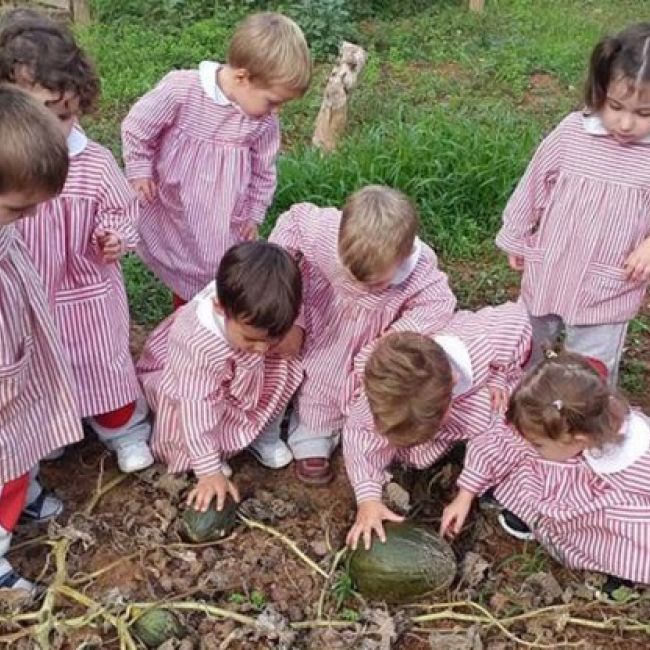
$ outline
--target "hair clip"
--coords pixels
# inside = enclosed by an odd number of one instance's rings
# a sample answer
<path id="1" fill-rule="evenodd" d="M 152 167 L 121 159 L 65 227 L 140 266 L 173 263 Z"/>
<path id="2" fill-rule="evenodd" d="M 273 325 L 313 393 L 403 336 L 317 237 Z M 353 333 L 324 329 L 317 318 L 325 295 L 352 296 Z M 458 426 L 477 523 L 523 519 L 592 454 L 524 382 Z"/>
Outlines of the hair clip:
<path id="1" fill-rule="evenodd" d="M 563 401 L 558 399 L 553 401 L 552 404 L 558 411 L 562 411 L 563 405 Z"/>

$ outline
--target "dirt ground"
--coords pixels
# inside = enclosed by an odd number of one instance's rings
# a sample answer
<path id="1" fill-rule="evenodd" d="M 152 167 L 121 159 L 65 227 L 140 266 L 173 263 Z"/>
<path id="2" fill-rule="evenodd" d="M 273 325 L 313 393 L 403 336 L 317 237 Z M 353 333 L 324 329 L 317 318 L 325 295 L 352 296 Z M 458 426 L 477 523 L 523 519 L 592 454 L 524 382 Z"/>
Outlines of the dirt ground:
<path id="1" fill-rule="evenodd" d="M 596 598 L 601 576 L 568 571 L 549 558 L 537 545 L 509 538 L 498 526 L 494 510 L 477 510 L 454 547 L 459 561 L 459 576 L 449 593 L 427 598 L 421 603 L 399 608 L 365 600 L 350 588 L 339 552 L 355 513 L 340 454 L 335 457 L 336 480 L 327 488 L 306 488 L 295 479 L 291 467 L 277 471 L 266 470 L 245 453 L 233 460 L 234 477 L 244 497 L 242 514 L 267 529 L 241 524 L 230 537 L 211 545 L 187 545 L 180 535 L 180 517 L 190 481 L 187 477 L 169 477 L 159 466 L 135 476 L 126 477 L 90 505 L 94 494 L 120 477 L 113 459 L 96 440 L 89 439 L 67 450 L 63 460 L 42 464 L 43 479 L 65 501 L 67 511 L 56 524 L 19 527 L 9 557 L 19 571 L 45 586 L 56 584 L 32 603 L 0 601 L 0 643 L 19 649 L 39 647 L 65 648 L 131 648 L 125 627 L 133 618 L 132 603 L 164 603 L 175 608 L 187 631 L 183 641 L 170 640 L 161 649 L 320 648 L 497 650 L 517 647 L 634 649 L 650 647 L 650 590 L 637 596 L 621 593 L 621 603 L 607 604 Z M 450 499 L 462 456 L 461 448 L 440 465 L 418 474 L 395 467 L 394 480 L 410 493 L 412 519 L 436 527 L 443 505 Z M 650 359 L 650 337 L 643 333 L 635 338 L 627 357 L 644 368 Z M 475 271 L 459 269 L 454 275 L 472 282 Z M 134 331 L 134 348 L 140 348 L 145 333 Z M 427 613 L 439 616 L 435 621 L 412 620 Z M 527 612 L 533 613 L 513 621 L 507 620 Z M 486 295 L 471 298 L 485 303 Z M 485 291 L 495 295 L 487 282 Z M 462 605 L 471 600 L 479 606 Z"/>

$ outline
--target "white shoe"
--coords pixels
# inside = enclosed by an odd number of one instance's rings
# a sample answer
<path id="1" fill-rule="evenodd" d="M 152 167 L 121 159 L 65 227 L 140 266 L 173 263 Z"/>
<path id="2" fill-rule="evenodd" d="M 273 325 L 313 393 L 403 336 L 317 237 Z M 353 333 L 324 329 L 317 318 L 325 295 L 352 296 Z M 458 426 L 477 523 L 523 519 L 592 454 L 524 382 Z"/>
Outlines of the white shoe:
<path id="1" fill-rule="evenodd" d="M 117 460 L 119 468 L 123 473 L 131 473 L 143 470 L 154 464 L 154 459 L 147 443 L 143 440 L 125 438 L 127 439 L 115 441 L 112 446 L 117 456 Z"/>
<path id="2" fill-rule="evenodd" d="M 24 591 L 29 594 L 32 594 L 35 590 L 35 585 L 18 574 L 14 570 L 10 563 L 5 558 L 0 558 L 0 589 L 7 589 Z"/>
<path id="3" fill-rule="evenodd" d="M 233 474 L 233 471 L 231 467 L 227 462 L 223 461 L 222 460 L 222 464 L 221 471 L 226 478 L 231 478 Z"/>
<path id="4" fill-rule="evenodd" d="M 21 514 L 21 522 L 36 522 L 38 523 L 48 521 L 56 517 L 62 513 L 64 509 L 63 502 L 52 493 L 42 487 L 37 497 L 25 506 Z"/>
<path id="5" fill-rule="evenodd" d="M 258 439 L 249 445 L 248 450 L 263 466 L 273 469 L 283 468 L 292 462 L 293 456 L 290 449 L 283 441 L 279 439 L 270 442 Z"/>
<path id="6" fill-rule="evenodd" d="M 56 449 L 51 452 L 45 456 L 42 460 L 45 461 L 52 461 L 57 460 L 63 457 L 65 452 L 65 446 L 60 448 Z"/>

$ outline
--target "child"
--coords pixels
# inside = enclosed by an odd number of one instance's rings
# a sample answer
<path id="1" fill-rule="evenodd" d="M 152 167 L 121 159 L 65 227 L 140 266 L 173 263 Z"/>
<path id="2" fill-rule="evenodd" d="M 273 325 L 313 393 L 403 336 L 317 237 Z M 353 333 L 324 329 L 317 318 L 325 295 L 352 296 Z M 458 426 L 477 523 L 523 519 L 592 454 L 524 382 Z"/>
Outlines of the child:
<path id="1" fill-rule="evenodd" d="M 68 371 L 39 279 L 13 223 L 36 212 L 36 205 L 60 192 L 66 179 L 68 157 L 64 139 L 51 115 L 22 92 L 5 85 L 0 85 L 0 588 L 32 590 L 33 585 L 15 572 L 4 557 L 9 547 L 12 532 L 22 511 L 29 520 L 42 521 L 59 515 L 63 508 L 62 502 L 44 491 L 35 478 L 39 460 L 58 447 L 78 441 L 82 436 Z"/>
<path id="2" fill-rule="evenodd" d="M 152 444 L 155 456 L 167 464 L 170 472 L 193 471 L 199 481 L 188 497 L 188 503 L 206 511 L 212 498 L 216 496 L 218 510 L 222 508 L 227 494 L 238 500 L 237 488 L 228 480 L 232 473 L 224 460 L 256 442 L 254 452 L 266 466 L 281 467 L 291 461 L 291 454 L 279 437 L 281 416 L 301 380 L 302 372 L 299 360 L 269 355 L 270 348 L 290 330 L 299 312 L 302 294 L 300 272 L 294 260 L 279 247 L 260 241 L 237 244 L 222 258 L 216 278 L 188 304 L 165 320 L 150 336 L 138 365 L 139 375 L 149 402 L 156 414 Z"/>
<path id="3" fill-rule="evenodd" d="M 461 530 L 474 496 L 495 485 L 494 496 L 507 509 L 500 518 L 505 529 L 521 539 L 535 538 L 559 561 L 571 568 L 597 571 L 650 585 L 650 517 L 650 422 L 640 412 L 630 412 L 624 400 L 610 389 L 605 381 L 585 358 L 575 354 L 565 353 L 545 360 L 529 373 L 512 395 L 506 419 L 493 433 L 475 439 L 469 444 L 464 469 L 458 480 L 459 494 L 443 513 L 441 533 L 453 535 Z"/>
<path id="4" fill-rule="evenodd" d="M 650 211 L 647 195 L 650 184 L 650 22 L 630 27 L 614 37 L 602 39 L 592 53 L 585 94 L 586 112 L 573 112 L 543 141 L 506 207 L 503 226 L 497 237 L 497 245 L 507 253 L 511 268 L 523 271 L 521 296 L 531 316 L 535 344 L 531 364 L 540 360 L 542 343 L 556 339 L 564 326 L 567 349 L 601 360 L 608 367 L 610 383 L 616 385 L 618 368 L 628 323 L 639 310 L 650 275 Z"/>
<path id="5" fill-rule="evenodd" d="M 297 204 L 280 218 L 269 239 L 302 254 L 301 267 L 305 289 L 304 310 L 304 328 L 296 326 L 280 347 L 280 351 L 300 349 L 303 333 L 305 338 L 303 354 L 305 378 L 298 395 L 289 441 L 296 462 L 295 469 L 299 480 L 312 485 L 326 484 L 332 479 L 329 457 L 338 441 L 338 432 L 343 424 L 345 410 L 356 389 L 348 380 L 355 364 L 362 366 L 375 340 L 388 330 L 433 332 L 443 327 L 451 318 L 456 302 L 445 275 L 437 268 L 436 256 L 430 248 L 416 237 L 419 222 L 416 210 L 408 198 L 398 191 L 382 186 L 367 186 L 349 197 L 342 211 L 334 208 L 319 208 L 311 204 Z"/>
<path id="6" fill-rule="evenodd" d="M 300 28 L 290 19 L 275 13 L 252 14 L 239 25 L 231 41 L 226 65 L 204 60 L 197 70 L 171 71 L 155 88 L 136 103 L 122 124 L 123 146 L 127 177 L 142 199 L 139 255 L 165 285 L 172 289 L 175 308 L 182 304 L 212 281 L 220 260 L 230 245 L 257 237 L 257 230 L 273 197 L 276 185 L 276 159 L 280 144 L 278 113 L 283 104 L 303 95 L 310 83 L 311 65 L 309 50 Z"/>
<path id="7" fill-rule="evenodd" d="M 140 471 L 154 462 L 147 445 L 150 427 L 129 348 L 129 317 L 127 299 L 119 259 L 124 252 L 136 248 L 137 198 L 128 185 L 109 151 L 86 137 L 75 125 L 78 117 L 91 109 L 99 93 L 99 81 L 93 67 L 68 30 L 34 11 L 17 10 L 8 15 L 0 33 L 0 79 L 18 85 L 47 107 L 55 115 L 68 143 L 70 166 L 66 184 L 59 196 L 39 206 L 36 219 L 23 220 L 19 229 L 45 287 L 61 338 L 73 370 L 80 412 L 107 447 L 116 452 L 120 469 L 125 472 Z"/>
<path id="8" fill-rule="evenodd" d="M 380 340 L 365 367 L 364 380 L 365 393 L 356 402 L 346 423 L 343 434 L 343 448 L 346 467 L 358 504 L 356 521 L 348 535 L 347 543 L 355 549 L 361 535 L 368 549 L 373 531 L 384 541 L 383 520 L 402 520 L 382 503 L 382 485 L 389 480 L 388 466 L 397 460 L 419 468 L 430 467 L 457 443 L 483 434 L 489 427 L 495 414 L 504 410 L 510 393 L 521 378 L 521 369 L 530 352 L 531 330 L 524 307 L 518 304 L 509 303 L 495 308 L 488 307 L 476 312 L 457 312 L 446 328 L 433 337 L 407 332 L 389 334 Z"/>

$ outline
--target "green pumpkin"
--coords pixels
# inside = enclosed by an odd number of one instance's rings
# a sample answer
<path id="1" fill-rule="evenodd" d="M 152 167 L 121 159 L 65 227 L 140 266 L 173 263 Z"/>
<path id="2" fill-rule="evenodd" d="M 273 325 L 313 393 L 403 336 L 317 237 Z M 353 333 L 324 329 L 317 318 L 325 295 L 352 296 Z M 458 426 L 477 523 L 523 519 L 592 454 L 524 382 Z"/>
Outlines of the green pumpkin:
<path id="1" fill-rule="evenodd" d="M 191 542 L 199 543 L 219 540 L 232 532 L 237 522 L 237 505 L 229 496 L 222 511 L 216 511 L 216 503 L 214 498 L 206 512 L 200 512 L 191 508 L 186 509 L 183 515 L 183 530 L 186 538 Z"/>
<path id="2" fill-rule="evenodd" d="M 433 531 L 410 522 L 398 523 L 385 522 L 386 542 L 384 543 L 374 536 L 370 549 L 358 548 L 352 555 L 349 562 L 349 572 L 359 591 L 368 598 L 394 603 L 406 602 L 449 587 L 455 576 L 457 568 L 455 557 L 451 547 Z"/>
<path id="3" fill-rule="evenodd" d="M 147 611 L 141 616 L 136 621 L 133 625 L 133 629 L 138 639 L 148 647 L 155 648 L 161 645 L 170 638 L 182 638 L 185 634 L 185 630 L 174 613 L 168 610 L 162 609 L 152 609 Z"/>

